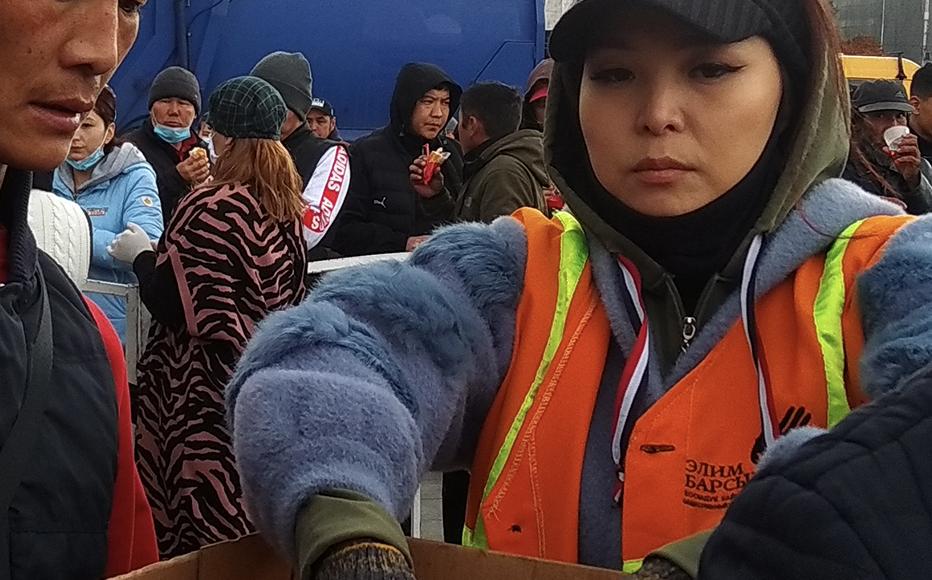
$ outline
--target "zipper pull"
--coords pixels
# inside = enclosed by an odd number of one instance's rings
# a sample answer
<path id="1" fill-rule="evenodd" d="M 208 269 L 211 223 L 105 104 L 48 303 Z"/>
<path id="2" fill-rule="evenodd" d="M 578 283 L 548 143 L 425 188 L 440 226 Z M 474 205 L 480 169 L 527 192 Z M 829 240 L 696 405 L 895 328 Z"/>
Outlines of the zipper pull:
<path id="1" fill-rule="evenodd" d="M 697 332 L 697 319 L 694 317 L 686 317 L 683 319 L 682 338 L 683 340 L 681 350 L 685 353 L 688 349 Z"/>

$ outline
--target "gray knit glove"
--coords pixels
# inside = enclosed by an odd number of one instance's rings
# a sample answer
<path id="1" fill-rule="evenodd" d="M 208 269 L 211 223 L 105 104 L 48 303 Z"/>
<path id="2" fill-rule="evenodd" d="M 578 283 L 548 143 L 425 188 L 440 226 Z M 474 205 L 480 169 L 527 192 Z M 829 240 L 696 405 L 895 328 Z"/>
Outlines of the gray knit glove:
<path id="1" fill-rule="evenodd" d="M 640 570 L 632 577 L 639 580 L 692 580 L 688 574 L 675 564 L 666 559 L 653 557 L 646 560 Z"/>
<path id="2" fill-rule="evenodd" d="M 403 553 L 394 547 L 384 544 L 369 542 L 364 542 L 350 545 L 337 550 L 323 559 L 317 569 L 314 580 L 415 580 L 414 573 L 409 566 Z"/>

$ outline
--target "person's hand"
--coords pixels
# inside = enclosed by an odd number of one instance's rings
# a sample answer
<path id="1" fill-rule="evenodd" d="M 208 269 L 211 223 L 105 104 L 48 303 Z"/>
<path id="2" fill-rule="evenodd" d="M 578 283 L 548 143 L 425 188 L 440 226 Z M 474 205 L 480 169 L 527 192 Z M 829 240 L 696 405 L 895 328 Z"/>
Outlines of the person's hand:
<path id="1" fill-rule="evenodd" d="M 138 255 L 146 251 L 152 251 L 152 243 L 146 233 L 137 225 L 133 223 L 129 223 L 127 229 L 116 236 L 107 249 L 111 256 L 118 261 L 132 264 Z"/>
<path id="2" fill-rule="evenodd" d="M 430 236 L 425 235 L 423 236 L 417 236 L 408 238 L 406 245 L 406 252 L 413 252 L 416 248 L 429 239 Z"/>
<path id="3" fill-rule="evenodd" d="M 444 177 L 440 166 L 438 166 L 429 184 L 423 184 L 424 174 L 424 168 L 427 163 L 427 157 L 423 155 L 414 160 L 409 168 L 410 180 L 413 187 L 420 197 L 427 199 L 433 198 L 443 190 L 445 183 Z"/>
<path id="4" fill-rule="evenodd" d="M 342 580 L 365 579 L 394 580 L 415 580 L 415 576 L 404 555 L 399 549 L 373 541 L 362 541 L 355 543 L 351 543 L 335 550 L 320 561 L 313 576 L 313 580 Z"/>
<path id="5" fill-rule="evenodd" d="M 691 576 L 671 561 L 661 557 L 653 556 L 646 559 L 641 569 L 632 576 L 636 580 L 690 580 Z"/>
<path id="6" fill-rule="evenodd" d="M 893 162 L 896 169 L 905 179 L 911 188 L 915 188 L 919 186 L 920 182 L 920 171 L 922 158 L 918 143 L 918 137 L 914 134 L 908 134 L 898 140 L 897 149 L 893 154 Z"/>
<path id="7" fill-rule="evenodd" d="M 210 165 L 207 157 L 199 155 L 192 155 L 175 166 L 179 174 L 185 181 L 191 185 L 199 185 L 205 182 L 210 176 Z"/>

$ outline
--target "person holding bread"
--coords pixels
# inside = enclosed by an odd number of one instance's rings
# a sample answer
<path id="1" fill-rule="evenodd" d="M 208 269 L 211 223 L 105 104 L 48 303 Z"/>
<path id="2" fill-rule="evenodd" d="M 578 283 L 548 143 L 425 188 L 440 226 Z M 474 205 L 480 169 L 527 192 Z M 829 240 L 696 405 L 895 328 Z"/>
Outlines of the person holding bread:
<path id="1" fill-rule="evenodd" d="M 126 140 L 136 145 L 156 171 L 164 221 L 167 226 L 181 197 L 210 177 L 210 166 L 206 144 L 193 129 L 201 108 L 200 84 L 194 74 L 183 68 L 175 66 L 167 68 L 156 76 L 150 88 L 149 95 L 150 116 L 140 128 L 126 135 Z"/>

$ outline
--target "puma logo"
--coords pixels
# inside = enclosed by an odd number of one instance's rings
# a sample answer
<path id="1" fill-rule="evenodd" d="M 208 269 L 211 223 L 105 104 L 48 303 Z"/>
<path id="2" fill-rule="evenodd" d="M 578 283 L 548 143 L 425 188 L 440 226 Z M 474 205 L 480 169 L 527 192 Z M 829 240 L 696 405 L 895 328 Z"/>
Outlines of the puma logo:
<path id="1" fill-rule="evenodd" d="M 373 200 L 373 204 L 376 205 L 380 206 L 383 208 L 387 209 L 386 203 L 387 197 L 384 197 L 380 199 L 382 200 L 376 199 Z"/>

